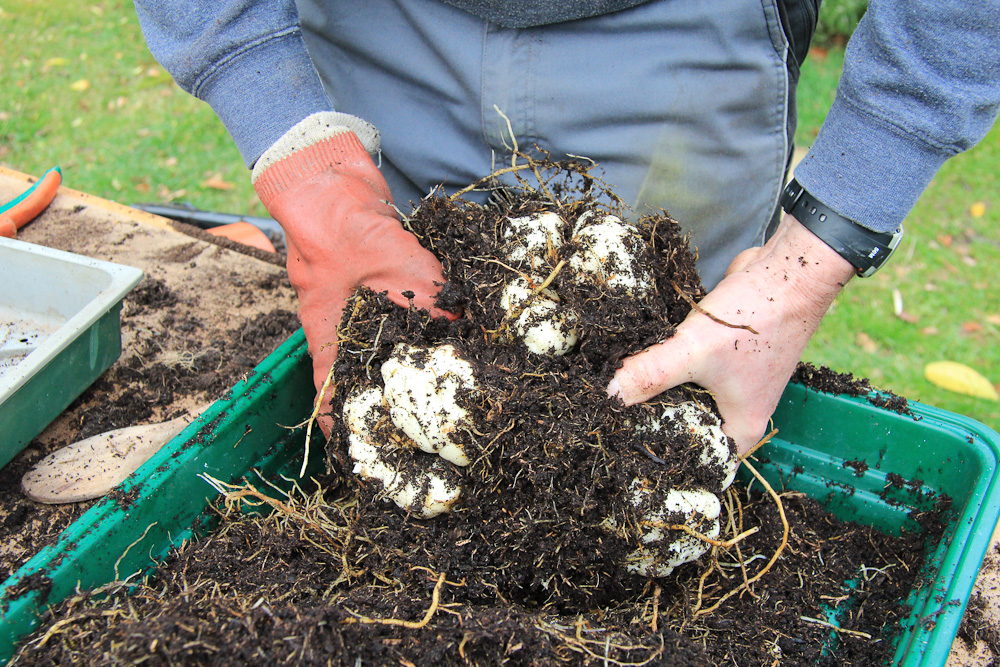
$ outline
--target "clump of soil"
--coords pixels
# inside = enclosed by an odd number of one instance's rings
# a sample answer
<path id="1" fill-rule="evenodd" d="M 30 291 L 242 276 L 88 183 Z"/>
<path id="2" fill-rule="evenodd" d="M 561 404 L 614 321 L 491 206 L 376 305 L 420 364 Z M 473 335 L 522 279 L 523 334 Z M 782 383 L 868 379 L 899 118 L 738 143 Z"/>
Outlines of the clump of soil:
<path id="1" fill-rule="evenodd" d="M 527 270 L 502 259 L 505 220 L 555 210 L 571 228 L 588 211 L 628 214 L 591 176 L 587 165 L 535 163 L 548 176 L 542 185 L 507 195 L 487 207 L 444 196 L 426 200 L 404 223 L 443 260 L 447 282 L 439 306 L 464 312 L 460 320 L 429 320 L 425 311 L 395 308 L 384 296 L 361 289 L 344 312 L 337 363 L 332 372 L 334 427 L 327 450 L 328 472 L 317 492 L 296 491 L 278 500 L 249 487 L 227 494 L 223 527 L 205 540 L 179 548 L 152 579 L 132 593 L 122 585 L 69 600 L 53 609 L 41 634 L 24 646 L 21 661 L 236 665 L 259 664 L 461 664 L 882 665 L 906 612 L 901 602 L 919 579 L 926 534 L 889 537 L 867 527 L 840 522 L 800 493 L 777 493 L 763 482 L 721 489 L 717 470 L 699 464 L 681 427 L 665 428 L 660 438 L 637 437 L 635 425 L 684 400 L 715 410 L 710 396 L 694 387 L 679 387 L 644 405 L 627 408 L 606 396 L 605 388 L 622 358 L 670 335 L 704 293 L 686 240 L 666 214 L 642 216 L 637 222 L 653 287 L 646 295 L 623 294 L 598 283 L 573 280 L 560 252 L 573 252 L 572 237 L 550 256 L 543 283 L 579 316 L 579 337 L 570 355 L 552 357 L 530 354 L 519 344 L 498 294 L 508 280 Z M 479 389 L 463 397 L 474 417 L 464 442 L 471 464 L 453 470 L 462 485 L 462 499 L 447 515 L 421 520 L 388 503 L 380 485 L 355 477 L 341 409 L 352 392 L 376 379 L 398 343 L 429 346 L 450 343 L 475 367 Z M 707 488 L 723 499 L 722 535 L 703 558 L 656 579 L 642 576 L 626 566 L 642 542 L 644 517 L 670 488 Z M 426 454 L 396 447 L 387 460 L 402 467 Z M 264 503 L 278 510 L 265 517 L 240 514 L 240 506 Z M 644 505 L 630 499 L 636 481 L 653 491 Z"/>
<path id="2" fill-rule="evenodd" d="M 635 224 L 644 242 L 644 255 L 635 259 L 652 272 L 653 286 L 646 294 L 634 294 L 575 276 L 565 259 L 577 250 L 572 231 L 580 216 L 596 212 L 627 215 L 603 196 L 596 181 L 561 181 L 557 196 L 528 190 L 487 206 L 441 197 L 425 200 L 407 221 L 408 228 L 442 259 L 447 284 L 444 305 L 463 312 L 461 319 L 428 321 L 425 312 L 397 308 L 383 296 L 362 289 L 348 305 L 333 380 L 334 434 L 328 449 L 330 466 L 353 482 L 346 421 L 339 418 L 346 397 L 381 378 L 381 368 L 398 344 L 426 347 L 450 343 L 475 367 L 479 391 L 465 397 L 473 422 L 463 438 L 471 465 L 455 469 L 463 496 L 450 515 L 425 523 L 390 512 L 380 484 L 360 481 L 361 508 L 356 528 L 386 551 L 414 549 L 428 553 L 432 570 L 473 574 L 465 593 L 479 599 L 503 598 L 534 608 L 564 612 L 608 605 L 645 585 L 642 579 L 625 569 L 632 553 L 643 548 L 644 519 L 671 488 L 721 491 L 719 470 L 701 465 L 686 428 L 677 425 L 654 438 L 639 436 L 635 425 L 687 399 L 712 408 L 710 396 L 691 387 L 677 389 L 643 405 L 628 408 L 606 395 L 606 388 L 622 358 L 670 335 L 704 293 L 693 255 L 676 222 L 664 214 L 642 216 Z M 534 273 L 549 283 L 545 287 L 557 294 L 562 308 L 577 314 L 579 339 L 568 355 L 552 356 L 529 353 L 516 335 L 510 314 L 498 294 L 510 280 Z M 565 237 L 558 251 L 550 251 L 542 269 L 506 258 L 508 220 L 543 212 L 557 212 L 564 221 Z M 432 454 L 393 446 L 385 435 L 386 460 L 409 474 Z M 630 493 L 637 482 L 654 490 L 651 497 L 637 507 Z M 586 173 L 583 166 L 573 165 L 569 174 Z M 614 275 L 623 269 L 608 265 L 604 273 Z M 377 552 L 365 560 L 387 558 Z"/>
<path id="3" fill-rule="evenodd" d="M 837 372 L 825 366 L 818 367 L 806 362 L 799 362 L 791 380 L 821 392 L 835 394 L 844 394 L 857 397 L 865 396 L 866 400 L 877 407 L 906 415 L 912 415 L 907 399 L 885 390 L 874 387 L 868 378 L 857 378 L 853 374 Z"/>

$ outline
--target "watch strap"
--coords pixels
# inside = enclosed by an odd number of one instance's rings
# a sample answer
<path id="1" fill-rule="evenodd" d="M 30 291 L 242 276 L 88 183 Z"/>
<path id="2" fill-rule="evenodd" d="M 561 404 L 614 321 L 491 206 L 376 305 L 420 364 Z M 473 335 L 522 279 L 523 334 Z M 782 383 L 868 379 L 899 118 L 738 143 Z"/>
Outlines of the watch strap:
<path id="1" fill-rule="evenodd" d="M 875 231 L 868 229 L 830 209 L 812 195 L 796 180 L 792 179 L 782 193 L 781 202 L 782 209 L 789 214 L 854 266 L 859 276 L 868 277 L 881 268 L 897 248 L 903 234 L 902 225 L 893 233 Z"/>

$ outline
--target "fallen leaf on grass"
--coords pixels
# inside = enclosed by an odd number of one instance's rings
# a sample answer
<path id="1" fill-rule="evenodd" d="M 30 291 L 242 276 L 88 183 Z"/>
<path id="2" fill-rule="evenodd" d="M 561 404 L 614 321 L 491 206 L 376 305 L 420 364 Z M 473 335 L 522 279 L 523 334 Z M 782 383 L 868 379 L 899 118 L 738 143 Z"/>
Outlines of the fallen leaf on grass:
<path id="1" fill-rule="evenodd" d="M 927 364 L 924 369 L 925 378 L 933 384 L 946 390 L 965 395 L 995 401 L 1000 401 L 1000 396 L 991 382 L 976 370 L 966 365 L 951 361 L 938 361 Z"/>
<path id="2" fill-rule="evenodd" d="M 234 189 L 234 185 L 224 180 L 221 173 L 217 173 L 207 179 L 201 185 L 211 189 L 228 191 Z"/>
<path id="3" fill-rule="evenodd" d="M 878 345 L 866 332 L 861 332 L 856 335 L 855 342 L 865 353 L 873 354 L 878 352 Z"/>
<path id="4" fill-rule="evenodd" d="M 186 189 L 181 189 L 173 191 L 169 190 L 166 185 L 161 184 L 157 189 L 157 197 L 160 201 L 169 202 L 182 197 L 186 194 Z"/>
<path id="5" fill-rule="evenodd" d="M 985 319 L 988 323 L 994 325 L 1000 325 L 1000 314 L 988 314 Z"/>
<path id="6" fill-rule="evenodd" d="M 88 90 L 90 87 L 90 81 L 85 79 L 81 79 L 74 82 L 70 85 L 70 88 L 75 91 L 82 92 Z"/>
<path id="7" fill-rule="evenodd" d="M 970 207 L 970 215 L 975 218 L 981 217 L 985 214 L 986 206 L 984 202 L 975 202 Z"/>
<path id="8" fill-rule="evenodd" d="M 63 67 L 69 63 L 69 59 L 62 57 L 54 57 L 46 60 L 41 71 L 46 72 L 57 67 Z"/>
<path id="9" fill-rule="evenodd" d="M 950 234 L 936 234 L 936 240 L 943 246 L 947 248 L 951 246 L 954 237 Z"/>
<path id="10" fill-rule="evenodd" d="M 983 329 L 983 325 L 977 321 L 967 321 L 962 323 L 961 328 L 964 333 L 975 333 L 980 331 Z"/>

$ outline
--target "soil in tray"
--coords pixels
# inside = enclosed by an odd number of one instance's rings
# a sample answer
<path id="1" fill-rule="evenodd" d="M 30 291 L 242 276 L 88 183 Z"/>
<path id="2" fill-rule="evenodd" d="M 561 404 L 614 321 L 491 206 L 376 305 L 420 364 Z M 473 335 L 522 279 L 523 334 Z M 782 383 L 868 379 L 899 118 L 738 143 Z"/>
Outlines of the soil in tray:
<path id="1" fill-rule="evenodd" d="M 122 318 L 123 338 L 131 342 L 119 360 L 69 407 L 61 418 L 0 472 L 0 582 L 5 580 L 43 547 L 54 542 L 61 531 L 88 509 L 92 503 L 50 506 L 32 502 L 24 496 L 20 486 L 21 476 L 38 460 L 63 445 L 113 429 L 166 420 L 200 404 L 215 400 L 299 327 L 296 314 L 283 308 L 263 313 L 235 327 L 226 314 L 190 313 L 198 305 L 181 303 L 178 293 L 161 280 L 147 278 L 125 299 Z M 145 329 L 151 316 L 156 322 L 156 330 Z M 258 295 L 268 288 L 264 284 L 254 286 Z"/>
<path id="2" fill-rule="evenodd" d="M 112 585 L 98 595 L 82 594 L 55 607 L 19 657 L 25 664 L 83 662 L 166 664 L 451 664 L 882 665 L 893 651 L 891 638 L 908 612 L 900 603 L 920 580 L 921 554 L 948 503 L 920 498 L 913 531 L 891 538 L 868 527 L 841 523 L 799 492 L 776 492 L 759 481 L 723 488 L 717 466 L 699 463 L 686 427 L 666 419 L 657 437 L 638 437 L 638 426 L 681 402 L 697 403 L 709 422 L 714 405 L 708 393 L 685 386 L 628 409 L 604 391 L 621 358 L 669 335 L 704 293 L 686 240 L 666 214 L 642 216 L 635 225 L 642 239 L 631 262 L 619 256 L 604 264 L 601 280 L 578 280 L 571 259 L 582 243 L 568 230 L 559 249 L 549 240 L 541 270 L 531 257 L 511 257 L 504 229 L 513 220 L 555 210 L 571 231 L 585 215 L 626 212 L 590 175 L 588 167 L 538 164 L 546 185 L 499 196 L 487 206 L 441 197 L 426 200 L 405 223 L 443 260 L 447 282 L 439 305 L 464 312 L 458 321 L 429 320 L 423 311 L 395 307 L 382 296 L 360 289 L 345 310 L 338 361 L 331 378 L 333 429 L 327 448 L 328 471 L 317 490 L 274 499 L 248 485 L 224 496 L 226 520 L 209 538 L 176 551 L 148 582 L 134 590 Z M 398 346 L 452 346 L 475 370 L 476 385 L 454 393 L 470 417 L 460 435 L 468 466 L 441 466 L 438 457 L 399 444 L 399 434 L 370 422 L 383 463 L 426 490 L 428 465 L 462 490 L 450 512 L 428 519 L 374 480 L 354 475 L 353 432 L 340 417 L 346 401 L 377 384 Z M 672 489 L 703 489 L 718 496 L 722 508 L 720 539 L 700 558 L 653 579 L 632 568 L 650 526 L 650 506 Z M 500 303 L 505 284 L 527 275 L 535 295 L 548 288 L 574 324 L 575 338 L 565 356 L 526 353 L 517 324 L 521 309 Z M 621 291 L 613 279 L 648 268 L 648 291 Z M 277 510 L 263 518 L 239 510 L 261 502 Z M 649 499 L 637 501 L 635 488 L 649 489 Z M 831 629 L 827 613 L 835 613 L 841 630 Z"/>
<path id="3" fill-rule="evenodd" d="M 775 503 L 758 488 L 739 491 L 745 524 L 763 528 L 740 544 L 740 554 L 721 555 L 713 570 L 705 563 L 686 564 L 669 577 L 651 582 L 633 576 L 615 584 L 615 594 L 589 607 L 547 605 L 515 591 L 490 588 L 491 580 L 466 561 L 462 538 L 441 521 L 416 528 L 390 513 L 379 530 L 359 530 L 360 513 L 354 494 L 283 498 L 284 508 L 263 519 L 234 512 L 218 531 L 172 555 L 147 584 L 133 591 L 116 587 L 75 597 L 51 610 L 15 664 L 282 665 L 553 665 L 558 664 L 753 665 L 884 665 L 891 656 L 892 636 L 908 610 L 899 603 L 919 581 L 923 538 L 915 534 L 893 539 L 868 527 L 839 522 L 802 494 L 784 493 L 781 501 L 790 526 L 789 541 L 775 565 L 752 588 L 713 607 L 724 594 L 741 586 L 740 555 L 750 578 L 762 568 L 782 540 L 782 525 Z M 825 624 L 827 610 L 836 610 L 843 631 L 835 633 Z M 526 553 L 537 558 L 538 549 L 525 545 Z M 844 582 L 857 582 L 851 592 Z"/>

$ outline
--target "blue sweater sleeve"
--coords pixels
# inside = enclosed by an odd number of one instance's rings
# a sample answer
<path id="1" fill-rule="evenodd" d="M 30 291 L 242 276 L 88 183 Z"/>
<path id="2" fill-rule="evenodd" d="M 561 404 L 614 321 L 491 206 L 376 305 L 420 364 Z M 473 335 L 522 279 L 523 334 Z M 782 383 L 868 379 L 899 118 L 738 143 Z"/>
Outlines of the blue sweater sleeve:
<path id="1" fill-rule="evenodd" d="M 296 123 L 312 113 L 333 109 L 306 49 L 299 26 L 298 15 L 292 0 L 277 2 L 245 0 L 134 0 L 143 33 L 151 52 L 183 89 L 209 104 L 228 130 L 247 165 L 252 166 L 263 152 Z"/>
<path id="2" fill-rule="evenodd" d="M 995 0 L 870 0 L 869 9 L 848 45 L 844 70 L 833 105 L 813 146 L 796 170 L 796 178 L 821 201 L 843 215 L 877 231 L 893 231 L 906 216 L 946 159 L 975 145 L 992 128 L 1000 102 L 1000 7 Z"/>

